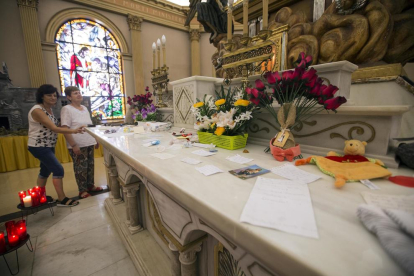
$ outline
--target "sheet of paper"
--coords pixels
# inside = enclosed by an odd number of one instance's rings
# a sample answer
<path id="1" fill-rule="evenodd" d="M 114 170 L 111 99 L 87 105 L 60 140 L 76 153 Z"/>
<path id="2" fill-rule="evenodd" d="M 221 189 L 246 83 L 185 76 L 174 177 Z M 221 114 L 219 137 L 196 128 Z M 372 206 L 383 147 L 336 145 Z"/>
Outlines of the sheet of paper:
<path id="1" fill-rule="evenodd" d="M 363 179 L 365 180 L 360 180 L 361 183 L 367 187 L 372 190 L 379 190 L 380 188 L 369 180 L 367 179 Z"/>
<path id="2" fill-rule="evenodd" d="M 209 148 L 208 149 L 216 146 L 214 144 L 213 146 L 210 144 L 195 143 L 191 144 L 195 147 L 205 148 Z"/>
<path id="3" fill-rule="evenodd" d="M 197 155 L 206 157 L 209 156 L 214 155 L 215 153 L 203 150 L 195 150 L 197 151 L 193 151 L 192 153 Z"/>
<path id="4" fill-rule="evenodd" d="M 361 193 L 364 199 L 368 204 L 377 206 L 384 209 L 396 209 L 405 211 L 414 214 L 414 196 L 403 196 L 391 195 L 375 194 L 368 192 L 365 192 Z"/>
<path id="5" fill-rule="evenodd" d="M 217 167 L 213 165 L 205 165 L 207 166 L 200 167 L 196 167 L 196 171 L 197 169 L 198 171 L 206 176 L 212 175 L 214 174 L 223 172 L 222 170 Z"/>
<path id="6" fill-rule="evenodd" d="M 134 133 L 137 134 L 141 134 L 145 133 L 145 131 L 143 127 L 141 126 L 135 126 L 133 129 Z"/>
<path id="7" fill-rule="evenodd" d="M 181 161 L 189 164 L 198 164 L 202 162 L 202 161 L 197 160 L 192 158 L 187 157 L 182 159 L 181 160 Z"/>
<path id="8" fill-rule="evenodd" d="M 302 170 L 291 164 L 285 164 L 280 166 L 271 168 L 271 172 L 278 175 L 291 180 L 304 182 L 305 183 L 310 183 L 317 180 L 322 177 L 312 174 Z"/>
<path id="9" fill-rule="evenodd" d="M 151 143 L 151 142 L 142 144 L 144 147 L 149 147 L 153 146 Z"/>
<path id="10" fill-rule="evenodd" d="M 311 200 L 308 187 L 306 183 L 302 182 L 287 180 L 273 179 L 258 177 L 248 200 L 241 215 L 240 221 L 260 226 L 276 229 L 290 233 L 318 239 L 318 233 L 316 224 Z"/>
<path id="11" fill-rule="evenodd" d="M 167 153 L 153 153 L 155 154 L 150 154 L 155 157 L 163 160 L 175 157 L 174 155 Z"/>
<path id="12" fill-rule="evenodd" d="M 183 148 L 182 144 L 174 144 L 170 146 L 169 145 L 168 149 L 173 150 L 181 150 Z"/>
<path id="13" fill-rule="evenodd" d="M 252 159 L 246 158 L 237 154 L 237 155 L 229 157 L 226 158 L 226 159 L 236 163 L 243 164 L 253 161 L 255 159 Z"/>

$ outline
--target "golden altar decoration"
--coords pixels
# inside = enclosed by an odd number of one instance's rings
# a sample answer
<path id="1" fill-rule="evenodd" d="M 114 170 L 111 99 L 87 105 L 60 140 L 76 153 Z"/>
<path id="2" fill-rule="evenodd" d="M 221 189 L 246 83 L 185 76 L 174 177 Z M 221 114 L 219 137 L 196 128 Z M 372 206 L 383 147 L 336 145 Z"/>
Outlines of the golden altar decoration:
<path id="1" fill-rule="evenodd" d="M 30 168 L 35 168 L 40 166 L 40 161 L 37 159 L 27 150 L 28 136 L 4 136 L 0 138 L 0 173 L 8 172 Z M 57 158 L 60 163 L 65 163 L 72 162 L 72 159 L 66 146 L 66 142 L 65 138 L 63 134 L 58 134 L 58 138 L 57 143 L 55 149 L 55 154 Z M 101 145 L 94 153 L 95 158 L 103 156 L 103 149 Z"/>

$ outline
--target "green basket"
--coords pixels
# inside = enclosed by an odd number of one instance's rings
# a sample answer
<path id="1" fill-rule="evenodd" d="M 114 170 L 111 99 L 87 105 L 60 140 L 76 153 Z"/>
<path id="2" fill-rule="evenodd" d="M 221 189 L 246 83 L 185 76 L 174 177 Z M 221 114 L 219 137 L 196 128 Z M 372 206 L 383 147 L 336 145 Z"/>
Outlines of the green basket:
<path id="1" fill-rule="evenodd" d="M 218 147 L 230 150 L 233 150 L 243 148 L 246 146 L 248 135 L 249 134 L 245 133 L 244 136 L 239 135 L 237 136 L 228 136 L 224 135 L 218 136 L 211 133 L 205 132 L 200 132 L 199 130 L 198 135 L 200 143 L 207 144 L 213 144 L 217 146 Z"/>

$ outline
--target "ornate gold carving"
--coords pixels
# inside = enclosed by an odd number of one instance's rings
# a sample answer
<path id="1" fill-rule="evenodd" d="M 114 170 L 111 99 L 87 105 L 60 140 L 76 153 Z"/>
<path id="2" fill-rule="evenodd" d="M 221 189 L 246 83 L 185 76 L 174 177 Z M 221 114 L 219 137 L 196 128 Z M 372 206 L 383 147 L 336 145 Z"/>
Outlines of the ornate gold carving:
<path id="1" fill-rule="evenodd" d="M 190 29 L 189 33 L 190 35 L 190 40 L 192 41 L 196 40 L 194 41 L 199 41 L 201 37 L 200 31 L 197 29 Z"/>
<path id="2" fill-rule="evenodd" d="M 218 243 L 214 248 L 214 270 L 215 276 L 244 276 L 246 275 L 243 271 L 238 264 L 238 261 L 234 259 L 234 258 L 228 250 L 219 242 Z"/>
<path id="3" fill-rule="evenodd" d="M 39 0 L 17 0 L 18 7 L 19 6 L 25 6 L 30 8 L 34 8 L 36 9 L 38 8 Z"/>
<path id="4" fill-rule="evenodd" d="M 375 129 L 372 125 L 365 122 L 359 121 L 348 121 L 350 122 L 345 122 L 333 125 L 324 129 L 307 134 L 301 134 L 293 133 L 295 137 L 300 138 L 308 137 L 320 134 L 339 127 L 346 125 L 353 125 L 358 124 L 366 126 L 371 132 L 371 137 L 365 142 L 370 143 L 375 139 L 376 133 Z M 366 132 L 362 127 L 358 126 L 352 126 L 348 131 L 348 138 L 346 138 L 342 135 L 338 133 L 331 133 L 330 136 L 331 139 L 337 138 L 341 138 L 345 140 L 350 139 L 354 139 L 352 134 L 355 130 L 358 135 L 362 135 Z M 251 132 L 256 133 L 262 131 L 270 132 L 270 129 L 265 127 L 261 128 L 256 124 L 253 124 L 249 129 Z M 278 133 L 281 129 L 270 122 L 261 118 L 257 118 L 258 121 L 262 121 L 274 128 Z M 311 126 L 316 125 L 316 121 L 304 123 Z M 298 129 L 301 130 L 303 126 Z"/>
<path id="5" fill-rule="evenodd" d="M 141 23 L 143 22 L 143 18 L 142 17 L 134 16 L 130 14 L 128 14 L 127 18 L 128 26 L 129 24 L 129 29 L 132 30 L 141 31 Z"/>
<path id="6" fill-rule="evenodd" d="M 231 242 L 227 239 L 222 236 L 220 237 L 223 238 L 230 246 L 234 251 L 237 247 L 236 245 Z M 217 231 L 215 230 L 206 223 L 203 220 L 199 219 L 200 224 L 201 224 L 213 230 L 217 233 Z"/>
<path id="7" fill-rule="evenodd" d="M 395 64 L 390 64 L 365 68 L 361 68 L 352 73 L 352 83 L 376 82 L 380 81 L 384 81 L 395 80 L 399 75 L 404 75 L 404 71 L 402 65 L 399 63 Z"/>

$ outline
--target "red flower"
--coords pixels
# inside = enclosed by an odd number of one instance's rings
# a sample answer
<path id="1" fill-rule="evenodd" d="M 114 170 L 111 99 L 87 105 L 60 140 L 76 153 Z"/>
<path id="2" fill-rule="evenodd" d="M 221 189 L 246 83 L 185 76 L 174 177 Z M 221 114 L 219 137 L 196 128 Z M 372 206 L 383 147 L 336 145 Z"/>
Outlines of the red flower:
<path id="1" fill-rule="evenodd" d="M 333 98 L 335 93 L 339 90 L 338 87 L 337 87 L 333 85 L 330 85 L 323 90 L 322 91 L 322 95 L 325 96 L 326 99 L 330 99 Z"/>
<path id="2" fill-rule="evenodd" d="M 259 92 L 258 90 L 254 88 L 252 89 L 248 87 L 249 88 L 246 88 L 247 95 L 248 94 L 253 96 L 251 97 L 257 98 L 259 96 Z"/>
<path id="3" fill-rule="evenodd" d="M 275 81 L 281 81 L 281 78 L 278 72 L 272 72 L 274 73 L 268 72 L 265 77 L 266 77 L 267 81 L 269 84 L 273 84 L 277 82 Z"/>
<path id="4" fill-rule="evenodd" d="M 313 68 L 312 68 L 303 73 L 302 78 L 303 80 L 307 79 L 308 81 L 308 83 L 313 81 L 314 80 L 318 77 L 316 73 L 318 72 Z"/>
<path id="5" fill-rule="evenodd" d="M 308 66 L 312 64 L 312 56 L 309 56 L 305 57 L 305 53 L 303 52 L 301 52 L 299 56 L 297 61 L 296 61 L 298 64 L 297 68 L 298 67 L 307 68 Z"/>
<path id="6" fill-rule="evenodd" d="M 259 79 L 258 78 L 255 82 L 255 85 L 258 90 L 263 91 L 265 88 L 265 86 L 263 82 Z"/>
<path id="7" fill-rule="evenodd" d="M 296 67 L 292 75 L 292 78 L 295 79 L 301 79 L 302 76 L 304 71 L 305 71 L 305 69 L 300 67 Z"/>
<path id="8" fill-rule="evenodd" d="M 338 107 L 347 102 L 346 98 L 341 96 L 333 98 L 332 98 L 325 101 L 324 104 L 324 108 L 328 110 L 332 110 L 335 111 Z"/>
<path id="9" fill-rule="evenodd" d="M 283 81 L 284 80 L 291 80 L 293 79 L 293 75 L 294 71 L 292 70 L 288 70 L 290 71 L 284 71 L 282 74 Z"/>

